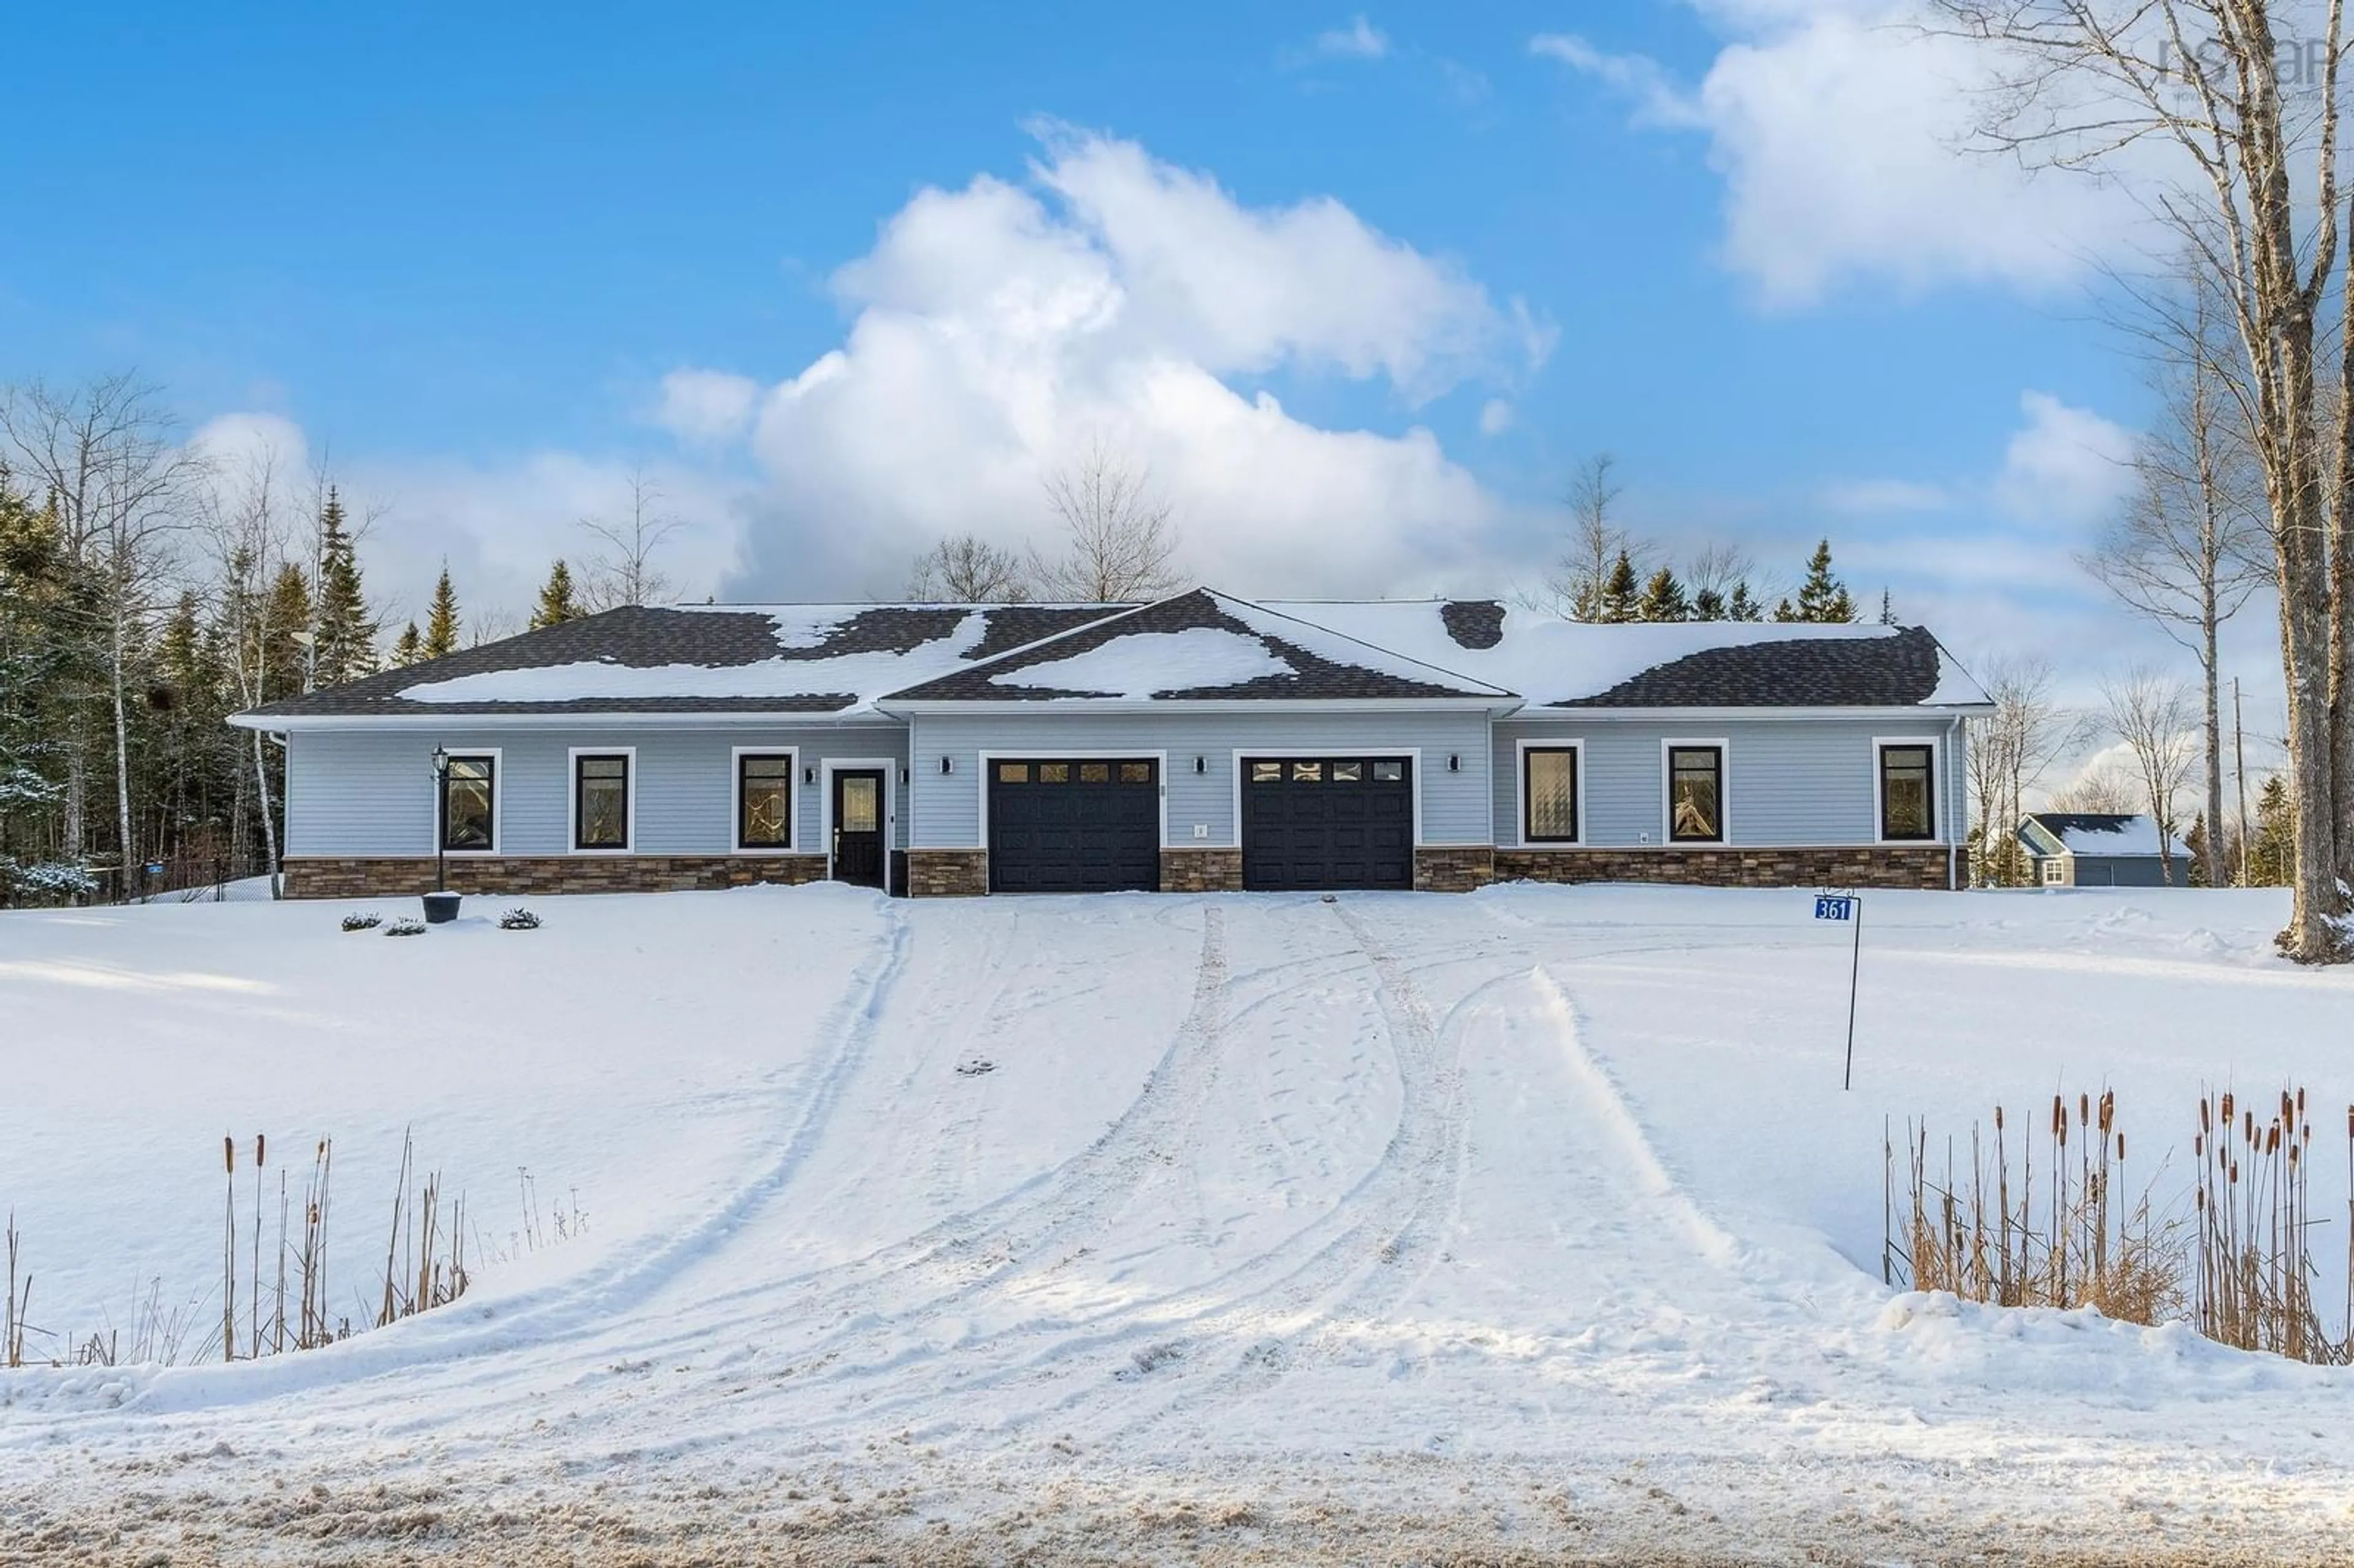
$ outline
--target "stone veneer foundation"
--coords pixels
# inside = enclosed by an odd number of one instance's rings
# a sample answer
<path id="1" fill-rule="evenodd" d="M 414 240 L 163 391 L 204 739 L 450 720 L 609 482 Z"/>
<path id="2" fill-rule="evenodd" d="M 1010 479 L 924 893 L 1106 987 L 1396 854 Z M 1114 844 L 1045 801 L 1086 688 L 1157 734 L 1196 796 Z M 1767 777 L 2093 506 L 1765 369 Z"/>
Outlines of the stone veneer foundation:
<path id="1" fill-rule="evenodd" d="M 1173 893 L 1238 891 L 1243 887 L 1241 850 L 1235 848 L 1181 848 L 1161 850 L 1160 857 L 1160 891 Z"/>
<path id="2" fill-rule="evenodd" d="M 980 850 L 913 849 L 907 852 L 907 890 L 912 896 L 981 895 L 988 892 L 987 851 Z"/>
<path id="3" fill-rule="evenodd" d="M 1494 856 L 1495 878 L 1557 883 L 1634 882 L 1725 886 L 1785 887 L 1846 886 L 1871 888 L 1941 890 L 1968 885 L 1967 852 L 1955 850 L 1950 863 L 1945 845 L 1887 845 L 1853 847 L 1498 850 Z"/>
<path id="4" fill-rule="evenodd" d="M 728 856 L 598 855 L 528 857 L 451 856 L 447 862 L 447 886 L 459 893 L 536 895 L 721 889 L 761 884 L 799 885 L 824 879 L 828 863 L 822 854 Z M 420 894 L 435 887 L 436 863 L 432 858 L 288 858 L 282 864 L 286 896 L 299 898 L 360 897 Z"/>
<path id="5" fill-rule="evenodd" d="M 1419 892 L 1468 892 L 1494 881 L 1496 853 L 1490 845 L 1471 846 L 1423 846 L 1413 851 L 1413 887 Z"/>

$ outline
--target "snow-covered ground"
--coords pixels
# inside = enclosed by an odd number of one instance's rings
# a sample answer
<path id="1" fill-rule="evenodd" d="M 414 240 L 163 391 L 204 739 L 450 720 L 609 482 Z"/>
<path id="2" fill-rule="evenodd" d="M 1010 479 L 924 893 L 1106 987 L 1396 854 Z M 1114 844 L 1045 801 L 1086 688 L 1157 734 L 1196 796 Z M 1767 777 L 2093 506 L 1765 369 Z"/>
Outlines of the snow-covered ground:
<path id="1" fill-rule="evenodd" d="M 2354 1378 L 2075 1314 L 2002 1313 L 1894 1294 L 1881 1284 L 1882 1118 L 1926 1115 L 1939 1130 L 2110 1085 L 2145 1174 L 2187 1134 L 2204 1086 L 2354 1104 L 2354 974 L 2296 970 L 2269 951 L 2285 907 L 2274 894 L 1869 895 L 1853 1093 L 1840 1090 L 1850 937 L 1797 893 L 1505 887 L 1469 896 L 1127 896 L 908 903 L 819 888 L 540 900 L 541 930 L 500 932 L 495 900 L 418 939 L 339 932 L 344 906 L 240 903 L 0 915 L 0 1204 L 16 1211 L 40 1326 L 82 1331 L 125 1319 L 146 1280 L 217 1317 L 222 1135 L 270 1134 L 273 1167 L 334 1138 L 334 1290 L 353 1313 L 383 1234 L 403 1128 L 504 1245 L 527 1169 L 544 1205 L 577 1192 L 587 1234 L 486 1269 L 459 1305 L 323 1351 L 232 1366 L 0 1371 L 0 1561 L 666 1561 L 1007 1559 L 1699 1560 L 2317 1560 L 2354 1555 Z M 2347 1213 L 2333 1160 L 2316 1212 Z"/>

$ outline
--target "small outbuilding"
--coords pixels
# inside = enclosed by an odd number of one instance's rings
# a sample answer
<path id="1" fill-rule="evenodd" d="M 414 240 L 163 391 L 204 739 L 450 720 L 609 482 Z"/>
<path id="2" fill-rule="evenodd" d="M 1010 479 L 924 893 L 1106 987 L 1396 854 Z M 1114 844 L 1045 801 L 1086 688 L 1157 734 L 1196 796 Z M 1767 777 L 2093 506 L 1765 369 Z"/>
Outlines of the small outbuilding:
<path id="1" fill-rule="evenodd" d="M 2043 811 L 2026 815 L 2016 835 L 2030 857 L 2034 882 L 2042 886 L 2189 886 L 2190 862 L 2189 848 L 2179 839 L 2163 836 L 2158 821 L 2148 814 Z"/>

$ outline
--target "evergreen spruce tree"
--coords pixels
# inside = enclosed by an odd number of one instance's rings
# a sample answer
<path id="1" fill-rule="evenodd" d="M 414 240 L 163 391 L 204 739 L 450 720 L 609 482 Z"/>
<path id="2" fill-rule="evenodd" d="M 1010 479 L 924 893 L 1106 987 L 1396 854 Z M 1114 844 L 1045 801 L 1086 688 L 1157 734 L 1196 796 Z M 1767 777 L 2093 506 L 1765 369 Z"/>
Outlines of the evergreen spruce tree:
<path id="1" fill-rule="evenodd" d="M 1596 620 L 1606 623 L 1625 623 L 1638 620 L 1640 599 L 1638 584 L 1629 553 L 1622 548 L 1602 587 Z"/>
<path id="2" fill-rule="evenodd" d="M 1702 588 L 1692 596 L 1690 619 L 1696 621 L 1721 621 L 1730 619 L 1727 602 L 1723 594 L 1714 588 Z"/>
<path id="3" fill-rule="evenodd" d="M 1649 577 L 1638 608 L 1637 619 L 1649 622 L 1679 622 L 1691 619 L 1691 609 L 1682 586 L 1670 568 L 1663 566 Z"/>
<path id="4" fill-rule="evenodd" d="M 281 567 L 264 598 L 255 631 L 261 642 L 262 699 L 268 701 L 306 692 L 313 665 L 311 652 L 298 640 L 313 623 L 313 607 L 309 582 L 300 567 L 289 562 Z"/>
<path id="5" fill-rule="evenodd" d="M 461 630 L 459 608 L 449 571 L 445 564 L 439 577 L 431 603 L 421 648 L 424 659 L 443 658 L 457 650 Z"/>
<path id="6" fill-rule="evenodd" d="M 1845 586 L 1831 573 L 1831 551 L 1827 539 L 1821 541 L 1809 559 L 1806 577 L 1802 583 L 1795 606 L 1786 598 L 1776 609 L 1776 620 L 1812 623 L 1851 623 L 1857 620 L 1856 607 Z"/>
<path id="7" fill-rule="evenodd" d="M 2294 803 L 2285 778 L 2277 773 L 2267 778 L 2260 789 L 2256 828 L 2248 853 L 2248 882 L 2250 885 L 2269 886 L 2285 885 L 2290 880 L 2295 862 Z"/>
<path id="8" fill-rule="evenodd" d="M 354 542 L 345 527 L 345 515 L 336 490 L 331 486 L 320 515 L 319 581 L 315 613 L 313 684 L 317 687 L 333 686 L 371 673 L 377 667 L 376 641 L 382 627 L 369 613 Z"/>
<path id="9" fill-rule="evenodd" d="M 540 593 L 528 628 L 536 630 L 578 618 L 582 613 L 575 597 L 573 581 L 565 559 L 557 558 L 554 563 L 549 576 Z"/>
<path id="10" fill-rule="evenodd" d="M 2182 836 L 2181 842 L 2190 858 L 2188 885 L 2197 888 L 2209 885 L 2206 864 L 2208 831 L 2205 817 L 2202 810 L 2196 816 L 2192 824 Z"/>
<path id="11" fill-rule="evenodd" d="M 1755 622 L 1763 620 L 1763 606 L 1753 597 L 1746 580 L 1736 581 L 1726 607 L 1725 620 L 1743 622 Z"/>
<path id="12" fill-rule="evenodd" d="M 1893 599 L 1889 590 L 1883 587 L 1882 601 L 1878 622 L 1884 626 L 1893 626 L 1897 624 L 1893 609 Z"/>
<path id="13" fill-rule="evenodd" d="M 415 663 L 423 657 L 421 638 L 416 621 L 410 620 L 395 641 L 391 656 L 391 663 L 398 667 Z"/>

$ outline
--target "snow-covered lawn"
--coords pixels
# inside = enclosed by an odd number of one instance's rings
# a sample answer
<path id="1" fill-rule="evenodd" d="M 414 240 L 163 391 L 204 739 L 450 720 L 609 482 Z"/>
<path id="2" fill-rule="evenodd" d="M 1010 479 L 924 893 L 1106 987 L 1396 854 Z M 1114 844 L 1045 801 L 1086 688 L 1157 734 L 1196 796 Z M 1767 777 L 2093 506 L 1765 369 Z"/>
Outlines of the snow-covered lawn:
<path id="1" fill-rule="evenodd" d="M 1687 1558 L 2316 1559 L 2354 1553 L 2354 1378 L 2075 1314 L 2001 1313 L 1893 1294 L 1880 1282 L 1883 1118 L 1966 1134 L 1973 1118 L 2113 1086 L 2143 1176 L 2187 1138 L 2204 1086 L 2354 1104 L 2354 973 L 2297 971 L 2270 955 L 2285 905 L 2273 894 L 1869 895 L 1853 1093 L 1840 1091 L 1850 936 L 1798 894 L 1504 887 L 1469 896 L 1147 896 L 913 903 L 821 888 L 540 900 L 541 930 L 496 930 L 497 900 L 417 939 L 339 932 L 344 906 L 240 903 L 0 916 L 0 1198 L 24 1234 L 37 1325 L 79 1332 L 125 1320 L 146 1280 L 218 1319 L 222 1136 L 269 1133 L 275 1168 L 334 1138 L 334 1306 L 355 1314 L 382 1240 L 403 1129 L 503 1247 L 529 1171 L 544 1207 L 577 1192 L 587 1234 L 484 1270 L 459 1305 L 318 1351 L 231 1366 L 0 1371 L 0 1560 L 164 1560 L 736 1561 L 763 1550 L 841 1557 L 1387 1559 L 1634 1554 Z M 2315 1210 L 2348 1213 L 2335 1150 Z"/>

